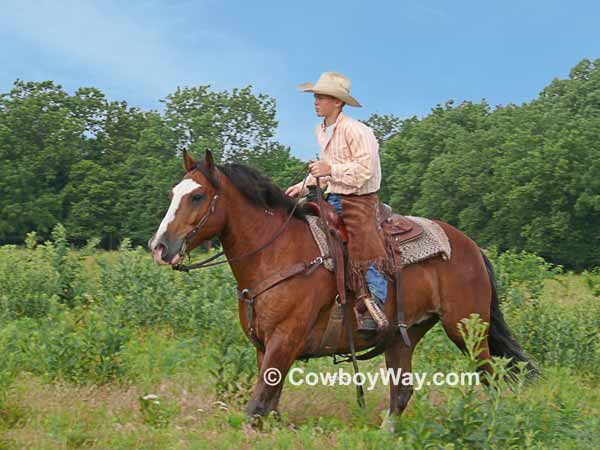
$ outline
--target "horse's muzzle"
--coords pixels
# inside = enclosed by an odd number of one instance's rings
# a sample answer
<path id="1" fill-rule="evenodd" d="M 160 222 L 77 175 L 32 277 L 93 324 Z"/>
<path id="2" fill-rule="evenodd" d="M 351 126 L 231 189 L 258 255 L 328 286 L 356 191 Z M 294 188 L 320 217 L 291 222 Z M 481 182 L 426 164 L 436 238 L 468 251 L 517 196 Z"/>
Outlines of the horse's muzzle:
<path id="1" fill-rule="evenodd" d="M 163 237 L 159 240 L 151 239 L 149 242 L 149 247 L 152 252 L 153 258 L 156 263 L 164 265 L 166 264 L 175 265 L 181 261 L 181 250 L 182 240 L 178 239 L 172 241 Z"/>

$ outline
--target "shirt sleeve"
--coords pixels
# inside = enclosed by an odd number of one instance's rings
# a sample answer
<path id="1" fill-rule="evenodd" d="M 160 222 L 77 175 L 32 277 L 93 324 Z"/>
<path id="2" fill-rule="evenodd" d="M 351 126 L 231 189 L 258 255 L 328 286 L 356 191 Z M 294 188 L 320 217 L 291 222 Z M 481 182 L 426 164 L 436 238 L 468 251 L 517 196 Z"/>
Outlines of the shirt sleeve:
<path id="1" fill-rule="evenodd" d="M 332 164 L 331 169 L 331 176 L 333 180 L 346 186 L 358 189 L 362 187 L 373 175 L 372 166 L 373 154 L 378 150 L 375 146 L 375 144 L 369 135 L 370 129 L 363 127 L 348 127 L 345 131 L 345 136 L 351 155 L 349 162 Z"/>

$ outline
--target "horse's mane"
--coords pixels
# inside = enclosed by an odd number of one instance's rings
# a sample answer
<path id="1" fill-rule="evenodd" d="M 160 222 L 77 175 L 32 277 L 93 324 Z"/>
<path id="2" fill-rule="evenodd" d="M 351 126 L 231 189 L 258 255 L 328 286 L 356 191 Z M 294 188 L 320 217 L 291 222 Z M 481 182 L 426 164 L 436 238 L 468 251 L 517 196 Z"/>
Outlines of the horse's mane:
<path id="1" fill-rule="evenodd" d="M 244 196 L 252 204 L 262 209 L 282 209 L 289 213 L 293 210 L 296 200 L 288 196 L 266 176 L 262 175 L 255 169 L 242 164 L 232 163 L 217 166 L 219 170 L 227 176 L 231 182 Z M 220 188 L 217 179 L 205 168 L 203 164 L 197 164 L 196 168 L 200 170 L 207 179 L 217 188 Z M 301 210 L 301 208 L 297 208 L 294 213 L 295 217 L 304 220 L 305 215 Z"/>

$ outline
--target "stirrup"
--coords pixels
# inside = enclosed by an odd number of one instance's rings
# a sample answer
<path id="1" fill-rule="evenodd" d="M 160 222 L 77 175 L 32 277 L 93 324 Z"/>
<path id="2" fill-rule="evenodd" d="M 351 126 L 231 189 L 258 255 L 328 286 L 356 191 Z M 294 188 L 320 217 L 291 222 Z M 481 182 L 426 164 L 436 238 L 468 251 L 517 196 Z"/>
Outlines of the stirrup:
<path id="1" fill-rule="evenodd" d="M 357 313 L 357 332 L 363 332 L 367 333 L 372 332 L 376 332 L 378 328 L 376 323 L 368 311 L 365 311 L 363 314 Z"/>

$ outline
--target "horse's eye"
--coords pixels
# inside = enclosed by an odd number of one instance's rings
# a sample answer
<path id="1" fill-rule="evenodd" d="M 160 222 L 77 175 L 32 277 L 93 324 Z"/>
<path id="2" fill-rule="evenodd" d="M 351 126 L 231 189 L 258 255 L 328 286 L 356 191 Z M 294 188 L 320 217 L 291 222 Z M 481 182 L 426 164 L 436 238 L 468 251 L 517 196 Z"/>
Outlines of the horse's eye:
<path id="1" fill-rule="evenodd" d="M 199 202 L 203 200 L 204 196 L 205 195 L 199 194 L 194 194 L 191 198 L 193 202 Z"/>

